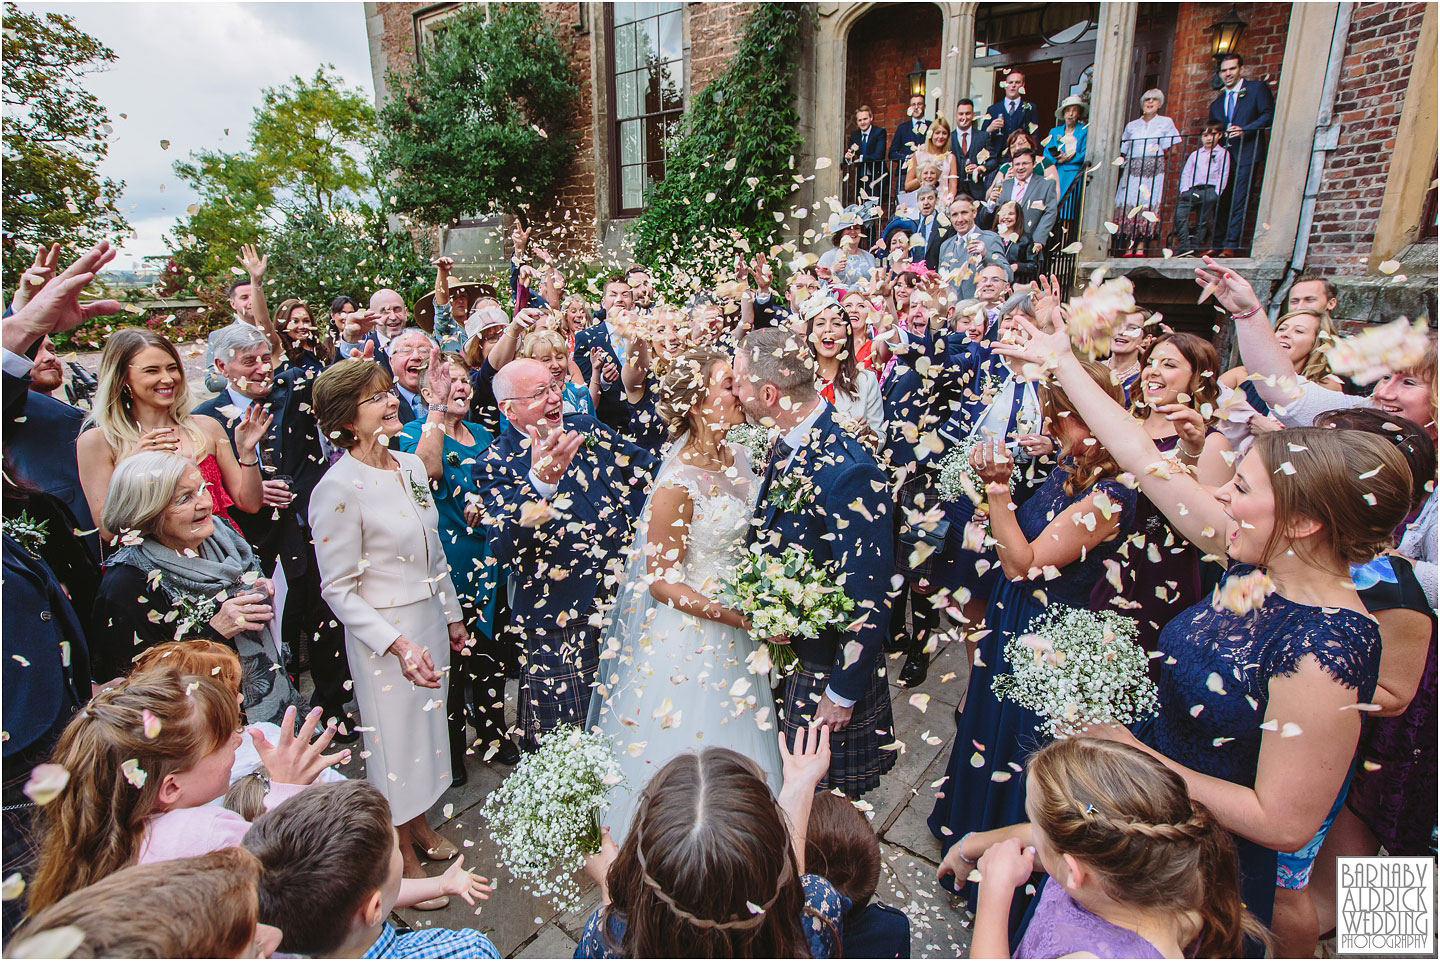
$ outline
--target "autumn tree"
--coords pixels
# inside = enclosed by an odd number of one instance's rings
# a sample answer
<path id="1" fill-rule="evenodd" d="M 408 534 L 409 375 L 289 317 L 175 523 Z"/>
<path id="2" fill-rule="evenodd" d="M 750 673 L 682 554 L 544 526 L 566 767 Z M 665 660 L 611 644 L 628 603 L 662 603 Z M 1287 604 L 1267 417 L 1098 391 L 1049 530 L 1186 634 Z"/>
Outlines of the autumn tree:
<path id="1" fill-rule="evenodd" d="M 86 77 L 116 60 L 113 50 L 77 28 L 70 16 L 21 12 L 14 3 L 6 2 L 3 17 L 5 43 L 0 72 L 3 77 L 3 165 L 3 282 L 10 292 L 36 249 L 44 244 L 61 243 L 61 262 L 69 262 L 102 237 L 114 240 L 130 228 L 116 206 L 124 184 L 102 176 L 97 169 L 107 153 L 111 127 L 105 106 L 83 86 Z"/>

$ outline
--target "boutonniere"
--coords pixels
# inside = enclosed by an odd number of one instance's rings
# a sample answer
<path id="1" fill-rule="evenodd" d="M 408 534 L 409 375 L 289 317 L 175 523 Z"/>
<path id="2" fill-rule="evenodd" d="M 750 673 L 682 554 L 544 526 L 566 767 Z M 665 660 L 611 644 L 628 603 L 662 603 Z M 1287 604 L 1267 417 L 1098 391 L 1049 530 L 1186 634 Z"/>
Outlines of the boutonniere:
<path id="1" fill-rule="evenodd" d="M 420 483 L 412 476 L 407 473 L 412 498 L 420 508 L 427 509 L 433 506 L 428 483 Z"/>
<path id="2" fill-rule="evenodd" d="M 792 511 L 800 509 L 813 499 L 814 482 L 806 475 L 798 471 L 778 476 L 773 482 L 767 497 L 768 501 L 778 509 Z"/>
<path id="3" fill-rule="evenodd" d="M 3 530 L 18 542 L 20 546 L 33 556 L 39 558 L 41 549 L 45 543 L 47 535 L 47 521 L 35 521 L 23 510 L 18 517 L 3 519 Z"/>
<path id="4" fill-rule="evenodd" d="M 445 462 L 448 466 L 455 467 L 460 466 L 461 460 L 458 452 L 452 451 L 445 454 Z"/>

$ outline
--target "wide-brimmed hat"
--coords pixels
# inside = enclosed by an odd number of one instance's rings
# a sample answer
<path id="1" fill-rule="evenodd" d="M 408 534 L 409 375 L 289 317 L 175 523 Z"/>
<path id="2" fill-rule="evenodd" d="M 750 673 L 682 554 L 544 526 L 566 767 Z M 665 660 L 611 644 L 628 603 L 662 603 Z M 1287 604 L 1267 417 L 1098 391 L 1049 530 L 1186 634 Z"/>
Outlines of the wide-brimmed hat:
<path id="1" fill-rule="evenodd" d="M 470 304 L 483 297 L 499 298 L 494 286 L 488 283 L 463 281 L 450 276 L 446 281 L 450 294 L 461 293 L 466 295 Z M 433 289 L 416 300 L 411 312 L 416 324 L 428 333 L 433 332 L 434 320 L 434 294 Z"/>
<path id="2" fill-rule="evenodd" d="M 497 327 L 504 327 L 508 325 L 509 319 L 503 310 L 499 307 L 487 305 L 486 307 L 472 310 L 466 321 L 464 331 L 466 341 L 479 337 L 483 331 Z"/>
<path id="3" fill-rule="evenodd" d="M 1062 123 L 1065 109 L 1070 106 L 1076 106 L 1080 108 L 1080 115 L 1077 122 L 1082 122 L 1088 120 L 1088 103 L 1081 97 L 1072 95 L 1066 98 L 1060 103 L 1055 112 L 1055 118 L 1057 123 Z"/>
<path id="4" fill-rule="evenodd" d="M 859 204 L 851 204 L 838 213 L 832 214 L 827 223 L 827 230 L 832 236 L 852 227 L 861 226 L 870 221 L 878 218 L 880 211 L 876 205 L 868 203 L 863 205 Z"/>

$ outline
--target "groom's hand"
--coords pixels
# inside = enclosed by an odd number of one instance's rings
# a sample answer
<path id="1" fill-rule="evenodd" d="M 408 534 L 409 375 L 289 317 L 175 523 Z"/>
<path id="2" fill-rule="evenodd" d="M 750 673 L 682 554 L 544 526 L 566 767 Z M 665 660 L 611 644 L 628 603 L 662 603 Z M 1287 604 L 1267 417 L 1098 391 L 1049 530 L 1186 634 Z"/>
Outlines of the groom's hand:
<path id="1" fill-rule="evenodd" d="M 766 643 L 783 646 L 789 646 L 791 641 L 788 635 L 777 635 L 767 639 Z"/>
<path id="2" fill-rule="evenodd" d="M 845 728 L 849 725 L 853 712 L 853 707 L 841 707 L 826 695 L 821 698 L 812 719 L 812 725 L 828 725 L 834 730 L 840 730 Z"/>

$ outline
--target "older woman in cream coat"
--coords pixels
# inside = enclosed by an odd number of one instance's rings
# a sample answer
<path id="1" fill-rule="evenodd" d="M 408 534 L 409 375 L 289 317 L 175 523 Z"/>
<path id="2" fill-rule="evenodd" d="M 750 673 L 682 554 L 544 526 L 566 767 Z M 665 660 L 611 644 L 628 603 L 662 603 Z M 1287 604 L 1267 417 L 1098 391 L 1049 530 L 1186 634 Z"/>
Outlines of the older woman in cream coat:
<path id="1" fill-rule="evenodd" d="M 416 455 L 388 449 L 385 441 L 399 432 L 398 401 L 383 370 L 373 361 L 356 359 L 333 365 L 316 380 L 313 390 L 316 417 L 328 437 L 347 450 L 313 490 L 310 515 L 324 598 L 344 625 L 354 691 L 364 726 L 367 777 L 388 799 L 398 831 L 406 877 L 424 877 L 415 847 L 437 860 L 455 856 L 455 848 L 428 826 L 424 815 L 449 785 L 452 775 L 448 738 L 445 687 L 451 651 L 467 644 L 461 609 L 437 531 L 438 517 L 424 465 Z"/>

